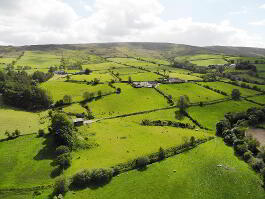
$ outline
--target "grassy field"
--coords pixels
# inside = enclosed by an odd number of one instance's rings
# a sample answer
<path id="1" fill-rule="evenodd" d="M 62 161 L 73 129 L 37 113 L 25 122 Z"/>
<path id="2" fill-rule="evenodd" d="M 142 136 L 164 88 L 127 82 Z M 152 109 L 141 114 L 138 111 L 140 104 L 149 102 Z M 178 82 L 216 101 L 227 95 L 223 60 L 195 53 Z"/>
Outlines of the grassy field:
<path id="1" fill-rule="evenodd" d="M 225 97 L 221 95 L 205 88 L 204 88 L 192 83 L 185 83 L 181 84 L 172 84 L 170 85 L 162 84 L 157 88 L 166 94 L 168 95 L 172 95 L 174 101 L 176 101 L 178 100 L 180 96 L 187 95 L 192 103 L 203 101 L 210 101 L 224 98 Z"/>
<path id="2" fill-rule="evenodd" d="M 121 88 L 121 94 L 116 94 L 104 97 L 97 101 L 93 101 L 87 104 L 92 110 L 93 115 L 97 118 L 107 117 L 120 115 L 130 113 L 155 109 L 169 106 L 165 98 L 153 89 L 151 88 L 142 88 L 136 89 L 126 84 L 115 84 L 115 86 Z"/>
<path id="3" fill-rule="evenodd" d="M 95 168 L 108 167 L 131 160 L 143 155 L 158 151 L 159 147 L 168 148 L 168 147 L 180 145 L 184 142 L 184 137 L 188 138 L 194 136 L 197 138 L 204 138 L 211 135 L 203 131 L 198 131 L 187 129 L 168 127 L 142 126 L 141 127 L 140 122 L 132 121 L 131 117 L 126 118 L 121 118 L 109 120 L 105 120 L 100 122 L 94 123 L 89 126 L 84 126 L 79 129 L 83 137 L 88 137 L 100 146 L 87 150 L 78 151 L 73 153 L 73 162 L 71 167 L 66 171 L 65 175 L 70 175 L 83 168 Z"/>
<path id="4" fill-rule="evenodd" d="M 86 113 L 87 111 L 86 109 L 79 104 L 73 104 L 64 108 L 63 109 L 64 112 L 68 113 L 79 114 Z"/>
<path id="5" fill-rule="evenodd" d="M 116 78 L 107 72 L 103 73 L 97 73 L 93 72 L 92 74 L 88 75 L 82 74 L 84 75 L 73 75 L 71 76 L 71 80 L 86 81 L 91 81 L 95 79 L 96 78 L 100 80 L 100 82 L 111 82 L 109 81 L 114 80 L 118 79 Z"/>
<path id="6" fill-rule="evenodd" d="M 84 199 L 88 197 L 94 199 L 106 199 L 110 198 L 121 199 L 125 198 L 129 199 L 142 198 L 157 198 L 170 199 L 174 198 L 197 199 L 221 199 L 225 198 L 234 199 L 264 199 L 265 193 L 261 186 L 259 176 L 252 171 L 246 163 L 238 159 L 234 154 L 233 148 L 227 146 L 219 139 L 215 139 L 196 148 L 190 151 L 173 157 L 161 162 L 153 164 L 145 171 L 140 171 L 134 170 L 116 177 L 107 185 L 101 188 L 95 189 L 87 189 L 80 191 L 67 193 L 65 199 Z M 221 164 L 224 167 L 216 167 Z"/>
<path id="7" fill-rule="evenodd" d="M 248 74 L 240 74 L 236 76 L 243 78 L 244 78 L 248 80 L 255 81 L 262 83 L 264 82 L 264 80 L 256 77 L 254 77 Z"/>
<path id="8" fill-rule="evenodd" d="M 128 67 L 126 66 L 112 62 L 103 62 L 105 63 L 91 64 L 86 64 L 82 65 L 83 69 L 88 69 L 96 71 L 99 70 L 106 70 L 110 69 L 119 68 Z"/>
<path id="9" fill-rule="evenodd" d="M 230 96 L 232 92 L 233 89 L 239 89 L 240 92 L 242 96 L 251 96 L 259 93 L 259 92 L 249 89 L 247 89 L 236 86 L 222 82 L 201 82 L 198 84 L 203 85 L 207 85 L 212 88 L 220 90 L 225 92 Z"/>
<path id="10" fill-rule="evenodd" d="M 138 67 L 155 66 L 153 67 L 157 66 L 157 64 L 149 63 L 151 62 L 146 62 L 131 58 L 110 58 L 107 60 L 114 62 L 122 64 L 126 64 L 132 66 Z"/>
<path id="11" fill-rule="evenodd" d="M 61 57 L 58 55 L 53 54 L 49 53 L 34 51 L 26 51 L 25 54 L 21 58 L 16 64 L 16 66 L 30 66 L 34 68 L 47 68 L 51 66 L 59 66 Z"/>
<path id="12" fill-rule="evenodd" d="M 55 148 L 54 148 L 52 143 L 52 139 L 46 139 L 41 137 L 36 139 L 36 135 L 30 135 L 17 138 L 18 139 L 2 142 L 0 144 L 0 153 L 1 157 L 0 162 L 0 176 L 2 180 L 0 182 L 0 188 L 12 188 L 30 187 L 39 185 L 43 185 L 52 184 L 54 180 L 49 176 L 54 168 L 51 165 Z"/>
<path id="13" fill-rule="evenodd" d="M 0 58 L 0 64 L 8 64 L 13 63 L 11 62 L 16 60 L 16 58 L 14 57 L 3 57 L 5 58 Z"/>
<path id="14" fill-rule="evenodd" d="M 178 78 L 184 80 L 203 80 L 199 77 L 190 75 L 184 74 L 174 72 L 170 72 L 172 73 L 169 73 L 169 77 L 174 78 Z"/>
<path id="15" fill-rule="evenodd" d="M 112 71 L 116 74 L 117 73 L 121 74 L 119 75 L 133 74 L 137 73 L 141 73 L 146 72 L 137 68 L 129 67 L 125 67 L 123 68 L 119 68 L 111 70 Z"/>
<path id="16" fill-rule="evenodd" d="M 258 107 L 259 105 L 242 100 L 240 101 L 232 101 L 224 102 L 212 105 L 209 105 L 201 107 L 200 106 L 192 107 L 188 108 L 188 112 L 191 116 L 194 120 L 195 119 L 201 124 L 205 127 L 209 128 L 210 129 L 215 130 L 215 126 L 217 122 L 218 122 L 222 119 L 224 119 L 224 115 L 229 112 L 239 112 L 247 110 L 249 108 L 254 107 Z"/>
<path id="17" fill-rule="evenodd" d="M 154 73 L 150 72 L 145 72 L 147 73 L 140 73 L 125 75 L 120 75 L 120 77 L 122 80 L 123 81 L 128 81 L 129 77 L 131 77 L 132 81 L 154 81 L 160 79 L 158 78 L 163 78 L 163 77 Z"/>
<path id="18" fill-rule="evenodd" d="M 40 85 L 40 87 L 46 89 L 51 95 L 54 101 L 57 101 L 63 99 L 64 95 L 68 95 L 72 96 L 72 98 L 73 102 L 80 101 L 84 100 L 83 99 L 83 93 L 86 92 L 92 92 L 96 93 L 97 91 L 101 90 L 103 95 L 104 94 L 109 93 L 114 91 L 115 90 L 105 84 L 101 84 L 94 86 L 83 84 L 75 83 L 65 82 L 58 80 L 51 80 Z"/>
<path id="19" fill-rule="evenodd" d="M 252 100 L 261 104 L 264 104 L 265 106 L 265 95 L 261 95 L 263 96 L 258 96 L 247 98 L 251 100 Z"/>
<path id="20" fill-rule="evenodd" d="M 166 60 L 158 59 L 147 57 L 140 57 L 141 60 L 152 62 L 163 65 L 170 65 L 170 62 Z"/>
<path id="21" fill-rule="evenodd" d="M 255 64 L 255 65 L 257 69 L 257 71 L 265 71 L 265 64 Z"/>
<path id="22" fill-rule="evenodd" d="M 222 65 L 227 64 L 227 63 L 228 62 L 223 59 L 207 59 L 203 60 L 198 60 L 190 61 L 190 62 L 199 66 L 203 66 L 216 65 L 220 65 L 218 64 Z"/>

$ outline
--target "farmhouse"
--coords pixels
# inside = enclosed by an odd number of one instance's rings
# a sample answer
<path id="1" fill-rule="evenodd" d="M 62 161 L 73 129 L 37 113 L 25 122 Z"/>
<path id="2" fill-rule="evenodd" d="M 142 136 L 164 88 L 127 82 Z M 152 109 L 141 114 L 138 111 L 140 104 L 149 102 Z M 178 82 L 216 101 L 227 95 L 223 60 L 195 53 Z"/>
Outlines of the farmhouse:
<path id="1" fill-rule="evenodd" d="M 157 82 L 153 81 L 150 81 L 146 82 L 134 82 L 132 83 L 133 87 L 138 88 L 151 88 L 156 86 L 157 84 Z"/>
<path id="2" fill-rule="evenodd" d="M 84 125 L 84 119 L 82 118 L 75 118 L 77 119 L 73 119 L 73 122 L 74 126 L 80 126 Z"/>

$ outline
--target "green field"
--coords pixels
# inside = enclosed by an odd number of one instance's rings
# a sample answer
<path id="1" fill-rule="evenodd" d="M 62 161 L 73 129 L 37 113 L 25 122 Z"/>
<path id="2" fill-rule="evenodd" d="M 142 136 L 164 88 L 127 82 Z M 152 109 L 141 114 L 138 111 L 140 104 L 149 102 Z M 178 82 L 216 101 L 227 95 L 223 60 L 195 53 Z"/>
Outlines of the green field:
<path id="1" fill-rule="evenodd" d="M 140 57 L 141 60 L 152 62 L 163 65 L 170 65 L 170 62 L 166 60 L 158 59 L 147 57 Z"/>
<path id="2" fill-rule="evenodd" d="M 123 84 L 115 84 L 115 86 L 121 88 L 121 94 L 117 94 L 111 95 L 104 97 L 100 100 L 96 101 L 92 101 L 92 102 L 87 104 L 92 110 L 93 115 L 97 118 L 107 117 L 120 115 L 142 111 L 151 110 L 165 107 L 169 106 L 165 98 L 153 89 L 151 88 L 143 88 L 135 89 L 129 85 Z"/>
<path id="3" fill-rule="evenodd" d="M 158 78 L 163 78 L 163 77 L 154 73 L 150 72 L 145 72 L 147 73 L 139 73 L 126 75 L 122 75 L 118 76 L 123 80 L 121 81 L 128 81 L 129 77 L 131 77 L 132 81 L 154 81 L 160 79 Z"/>
<path id="4" fill-rule="evenodd" d="M 93 72 L 92 74 L 88 75 L 83 74 L 81 75 L 73 75 L 71 76 L 71 80 L 86 81 L 88 82 L 94 80 L 96 78 L 100 80 L 100 82 L 111 82 L 109 81 L 114 80 L 118 79 L 116 78 L 107 72 L 103 73 L 95 73 Z"/>
<path id="5" fill-rule="evenodd" d="M 185 74 L 178 73 L 172 72 L 170 74 L 169 72 L 169 77 L 174 78 L 178 78 L 184 80 L 203 80 L 199 77 Z"/>
<path id="6" fill-rule="evenodd" d="M 105 63 L 91 64 L 86 64 L 82 65 L 82 68 L 85 69 L 89 69 L 94 71 L 101 70 L 106 70 L 110 69 L 119 68 L 128 67 L 126 66 L 112 62 L 103 62 Z"/>
<path id="7" fill-rule="evenodd" d="M 88 92 L 92 93 L 92 92 L 96 93 L 97 91 L 101 90 L 103 95 L 104 94 L 109 93 L 114 91 L 115 90 L 105 84 L 101 84 L 94 86 L 79 83 L 75 83 L 65 82 L 58 80 L 51 80 L 49 81 L 44 83 L 40 85 L 40 87 L 48 91 L 51 95 L 54 101 L 62 100 L 65 95 L 69 95 L 73 97 L 72 98 L 73 102 L 82 101 L 84 92 Z"/>
<path id="8" fill-rule="evenodd" d="M 221 65 L 228 64 L 226 63 L 228 62 L 223 59 L 208 59 L 204 60 L 198 60 L 190 61 L 190 62 L 199 66 L 203 66 L 216 65 Z"/>
<path id="9" fill-rule="evenodd" d="M 236 75 L 239 77 L 247 79 L 247 80 L 256 81 L 260 83 L 264 83 L 265 80 L 255 77 L 252 76 L 248 74 L 238 74 L 240 75 Z"/>
<path id="10" fill-rule="evenodd" d="M 126 64 L 130 66 L 141 67 L 146 67 L 155 66 L 153 67 L 157 66 L 157 64 L 149 63 L 151 62 L 146 62 L 131 58 L 110 58 L 107 60 L 114 62 L 122 64 Z"/>
<path id="11" fill-rule="evenodd" d="M 80 191 L 68 192 L 65 199 L 84 199 L 88 197 L 94 199 L 107 199 L 112 198 L 119 199 L 128 198 L 126 199 L 145 198 L 157 198 L 170 199 L 174 198 L 197 199 L 221 199 L 225 198 L 234 199 L 263 199 L 265 194 L 260 184 L 260 178 L 251 170 L 247 164 L 237 158 L 234 154 L 233 148 L 226 146 L 221 139 L 215 139 L 196 148 L 188 152 L 181 154 L 158 163 L 152 164 L 147 170 L 142 172 L 136 170 L 125 173 L 115 178 L 107 185 L 101 188 L 95 189 L 87 189 Z M 221 164 L 225 167 L 216 167 Z M 172 170 L 176 170 L 175 174 Z"/>
<path id="12" fill-rule="evenodd" d="M 189 98 L 190 102 L 195 103 L 195 102 L 206 101 L 210 101 L 224 98 L 225 97 L 221 95 L 205 88 L 204 88 L 192 83 L 184 83 L 182 84 L 173 84 L 169 85 L 163 84 L 159 85 L 158 89 L 165 93 L 166 95 L 170 95 L 172 96 L 174 101 L 176 101 L 178 100 L 180 96 L 187 95 Z"/>
<path id="13" fill-rule="evenodd" d="M 16 64 L 16 66 L 29 66 L 33 68 L 48 68 L 51 66 L 59 66 L 61 57 L 58 55 L 53 54 L 51 53 L 47 53 L 36 51 L 26 51 L 19 61 Z"/>
<path id="14" fill-rule="evenodd" d="M 3 57 L 5 58 L 0 58 L 0 64 L 8 64 L 13 63 L 11 62 L 16 60 L 16 58 L 14 57 Z"/>
<path id="15" fill-rule="evenodd" d="M 196 120 L 205 127 L 214 130 L 215 128 L 216 123 L 223 119 L 224 119 L 224 115 L 229 112 L 239 112 L 247 110 L 247 109 L 252 107 L 256 107 L 260 106 L 253 103 L 242 100 L 240 101 L 232 101 L 224 102 L 212 105 L 209 105 L 201 107 L 200 106 L 192 107 L 188 108 L 188 112 L 192 118 Z"/>
<path id="16" fill-rule="evenodd" d="M 220 90 L 225 92 L 230 96 L 232 92 L 233 89 L 238 89 L 240 92 L 242 96 L 251 96 L 259 93 L 259 92 L 249 89 L 238 87 L 240 86 L 236 86 L 222 82 L 201 82 L 198 84 L 203 85 L 207 85 L 211 88 Z"/>
<path id="17" fill-rule="evenodd" d="M 255 64 L 255 65 L 257 69 L 257 71 L 265 71 L 265 64 Z"/>
<path id="18" fill-rule="evenodd" d="M 249 99 L 259 103 L 265 105 L 265 95 L 261 95 L 263 96 L 258 96 L 247 98 Z"/>

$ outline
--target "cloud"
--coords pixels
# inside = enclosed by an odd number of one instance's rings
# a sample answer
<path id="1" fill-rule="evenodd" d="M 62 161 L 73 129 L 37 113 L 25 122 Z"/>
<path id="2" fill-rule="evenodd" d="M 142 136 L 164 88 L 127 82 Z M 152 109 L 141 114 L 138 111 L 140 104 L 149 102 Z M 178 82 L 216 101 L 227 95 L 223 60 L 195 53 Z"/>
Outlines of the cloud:
<path id="1" fill-rule="evenodd" d="M 265 9 L 265 4 L 264 4 L 259 7 L 260 8 Z"/>
<path id="2" fill-rule="evenodd" d="M 229 21 L 222 21 L 218 23 L 208 23 L 195 21 L 191 18 L 180 18 L 172 20 L 166 20 L 162 19 L 161 15 L 165 9 L 159 0 L 96 0 L 94 4 L 84 4 L 86 10 L 89 11 L 89 16 L 79 16 L 71 6 L 62 0 L 1 0 L 0 5 L 0 43 L 17 45 L 55 43 L 78 43 L 101 42 L 136 41 L 182 43 L 186 44 L 203 46 L 208 45 L 224 45 L 255 46 L 264 47 L 264 39 L 258 35 L 252 34 L 245 30 L 234 27 Z M 10 12 L 1 12 L 1 10 L 7 10 Z"/>
<path id="3" fill-rule="evenodd" d="M 261 20 L 259 21 L 251 22 L 250 25 L 259 26 L 265 26 L 265 20 Z"/>

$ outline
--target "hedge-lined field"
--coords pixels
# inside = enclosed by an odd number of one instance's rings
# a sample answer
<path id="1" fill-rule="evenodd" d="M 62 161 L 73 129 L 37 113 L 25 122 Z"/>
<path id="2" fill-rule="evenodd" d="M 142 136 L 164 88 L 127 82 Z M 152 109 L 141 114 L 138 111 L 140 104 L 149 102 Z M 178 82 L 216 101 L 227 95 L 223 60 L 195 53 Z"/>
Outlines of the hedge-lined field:
<path id="1" fill-rule="evenodd" d="M 110 120 L 106 120 L 91 124 L 91 126 L 85 126 L 78 128 L 82 136 L 92 140 L 99 145 L 99 146 L 92 149 L 73 152 L 73 161 L 71 167 L 66 171 L 65 175 L 71 175 L 83 168 L 104 168 L 113 166 L 119 163 L 123 163 L 141 156 L 156 152 L 157 152 L 160 147 L 167 148 L 174 146 L 177 146 L 184 143 L 185 137 L 188 139 L 192 136 L 199 138 L 205 138 L 211 135 L 202 131 L 198 131 L 187 129 L 169 127 L 149 126 L 143 126 L 138 122 L 131 121 L 130 117 L 126 118 L 119 118 Z"/>
<path id="2" fill-rule="evenodd" d="M 184 80 L 203 80 L 199 77 L 190 75 L 178 73 L 179 72 L 170 72 L 169 75 L 169 77 L 174 78 L 178 78 Z"/>
<path id="3" fill-rule="evenodd" d="M 205 60 L 198 60 L 190 61 L 190 62 L 199 66 L 203 66 L 216 65 L 220 64 L 221 65 L 228 64 L 226 63 L 228 62 L 223 59 L 207 59 Z"/>
<path id="4" fill-rule="evenodd" d="M 40 85 L 40 87 L 48 91 L 51 95 L 54 101 L 62 100 L 65 95 L 69 95 L 73 97 L 72 98 L 73 102 L 80 101 L 82 101 L 84 92 L 88 92 L 92 93 L 92 92 L 96 93 L 97 91 L 101 90 L 103 95 L 104 94 L 109 93 L 114 91 L 115 90 L 105 84 L 101 84 L 94 86 L 88 85 L 86 84 L 65 82 L 57 80 L 51 80 Z"/>
<path id="5" fill-rule="evenodd" d="M 47 53 L 35 51 L 26 51 L 19 61 L 16 64 L 16 66 L 30 66 L 36 68 L 47 68 L 51 66 L 59 66 L 61 57 L 58 55 L 53 54 L 51 53 Z"/>
<path id="6" fill-rule="evenodd" d="M 242 96 L 249 96 L 254 95 L 260 93 L 260 92 L 249 89 L 238 87 L 240 86 L 235 86 L 227 83 L 221 82 L 201 82 L 198 84 L 202 85 L 206 85 L 210 87 L 211 88 L 226 92 L 230 97 L 233 89 L 238 89 L 240 92 Z"/>
<path id="7" fill-rule="evenodd" d="M 117 78 L 116 78 L 110 74 L 106 71 L 105 73 L 97 73 L 93 72 L 92 74 L 88 75 L 83 74 L 81 75 L 73 75 L 71 76 L 71 80 L 83 81 L 87 81 L 88 82 L 94 80 L 95 78 L 100 80 L 100 82 L 110 82 L 112 80 L 117 80 Z"/>
<path id="8" fill-rule="evenodd" d="M 243 100 L 239 101 L 231 101 L 219 103 L 217 104 L 209 105 L 201 107 L 200 106 L 192 107 L 188 108 L 188 112 L 191 117 L 196 120 L 203 126 L 208 128 L 214 130 L 215 128 L 216 123 L 223 119 L 225 114 L 229 112 L 238 112 L 247 110 L 248 108 L 255 107 L 259 107 L 259 105 Z"/>
<path id="9" fill-rule="evenodd" d="M 261 104 L 265 104 L 265 95 L 261 95 L 263 96 L 258 96 L 247 98 Z"/>
<path id="10" fill-rule="evenodd" d="M 128 81 L 129 77 L 131 77 L 132 81 L 154 81 L 160 79 L 158 78 L 163 78 L 163 77 L 154 73 L 150 72 L 145 72 L 147 73 L 140 73 L 125 75 L 120 75 L 120 77 L 122 80 L 123 81 Z"/>
<path id="11" fill-rule="evenodd" d="M 202 101 L 202 102 L 206 101 L 210 101 L 224 98 L 226 97 L 222 95 L 205 88 L 204 88 L 192 83 L 184 83 L 182 84 L 173 84 L 169 85 L 163 84 L 159 85 L 158 89 L 168 95 L 172 95 L 174 101 L 176 101 L 178 100 L 180 96 L 187 95 L 192 103 L 198 102 Z"/>
<path id="12" fill-rule="evenodd" d="M 86 64 L 82 65 L 83 70 L 84 69 L 97 70 L 106 70 L 115 68 L 119 68 L 128 67 L 126 66 L 112 62 L 103 62 L 105 63 L 91 64 Z"/>
<path id="13" fill-rule="evenodd" d="M 154 64 L 149 62 L 141 61 L 136 59 L 130 58 L 110 58 L 107 60 L 114 62 L 116 62 L 122 64 L 126 64 L 132 66 L 140 67 L 151 66 L 157 66 L 157 64 Z"/>
<path id="14" fill-rule="evenodd" d="M 160 198 L 169 199 L 173 198 L 198 199 L 221 199 L 225 198 L 236 199 L 243 199 L 247 198 L 256 199 L 263 199 L 265 195 L 264 191 L 260 185 L 260 178 L 247 164 L 240 160 L 235 156 L 232 148 L 225 145 L 221 139 L 214 139 L 190 151 L 165 160 L 161 162 L 150 165 L 147 170 L 143 172 L 135 170 L 122 174 L 118 177 L 116 177 L 107 185 L 103 188 L 95 189 L 85 189 L 81 191 L 70 192 L 64 197 L 67 199 L 84 199 L 88 197 L 94 199 L 106 199 L 110 198 L 121 199 L 125 198 L 129 199 L 140 198 Z M 222 165 L 220 168 L 216 165 Z"/>

